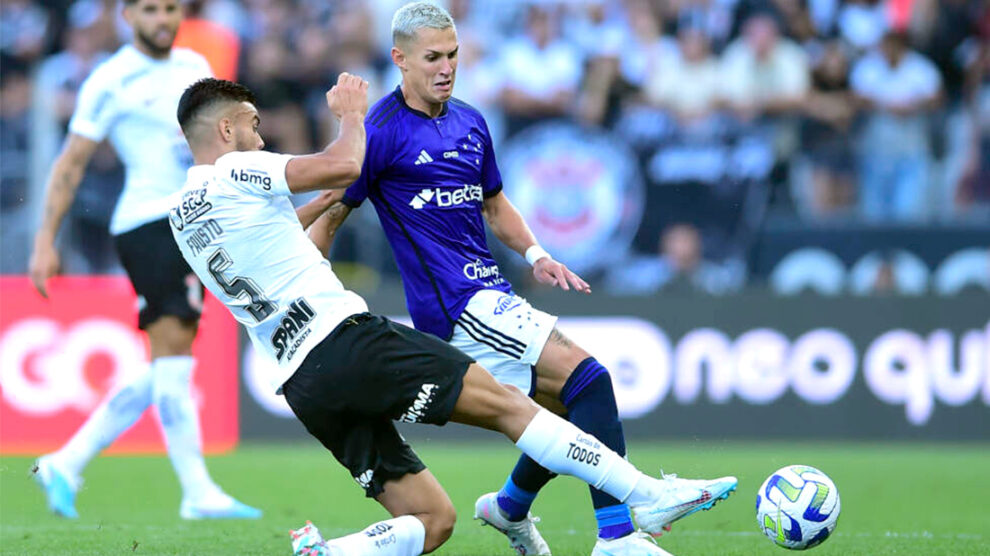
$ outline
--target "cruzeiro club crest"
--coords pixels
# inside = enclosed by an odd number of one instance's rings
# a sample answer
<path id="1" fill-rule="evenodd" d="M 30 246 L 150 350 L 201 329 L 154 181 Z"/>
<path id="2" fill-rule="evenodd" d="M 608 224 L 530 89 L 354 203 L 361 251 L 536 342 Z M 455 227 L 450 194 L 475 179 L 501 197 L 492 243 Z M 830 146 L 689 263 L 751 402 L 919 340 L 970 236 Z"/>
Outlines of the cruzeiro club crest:
<path id="1" fill-rule="evenodd" d="M 532 127 L 511 140 L 503 150 L 502 173 L 507 194 L 520 211 L 543 246 L 558 259 L 577 272 L 592 270 L 622 258 L 628 251 L 642 218 L 645 195 L 645 189 L 635 156 L 623 142 L 602 131 L 587 130 L 571 124 L 551 123 Z"/>

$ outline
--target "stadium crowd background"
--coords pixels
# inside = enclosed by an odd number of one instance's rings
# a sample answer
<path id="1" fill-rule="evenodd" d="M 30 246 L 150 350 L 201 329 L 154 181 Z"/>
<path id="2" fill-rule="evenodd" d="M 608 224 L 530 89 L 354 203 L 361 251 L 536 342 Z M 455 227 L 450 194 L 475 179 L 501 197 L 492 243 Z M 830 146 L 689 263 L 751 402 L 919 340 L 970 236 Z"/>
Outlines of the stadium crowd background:
<path id="1" fill-rule="evenodd" d="M 777 292 L 944 294 L 990 286 L 990 7 L 981 0 L 452 0 L 445 3 L 456 20 L 461 47 L 455 95 L 481 109 L 491 126 L 510 198 L 548 198 L 550 216 L 563 230 L 575 215 L 601 219 L 592 190 L 629 198 L 605 234 L 604 249 L 581 249 L 582 231 L 570 239 L 581 255 L 559 257 L 609 293 L 645 295 L 663 291 L 723 294 L 767 284 Z M 177 41 L 206 55 L 218 76 L 246 83 L 257 93 L 268 150 L 292 153 L 317 151 L 334 135 L 323 94 L 341 70 L 356 73 L 371 81 L 373 101 L 394 88 L 400 79 L 390 60 L 390 15 L 404 0 L 204 0 L 185 3 L 190 13 Z M 25 274 L 49 166 L 61 145 L 79 86 L 92 69 L 129 38 L 116 0 L 5 0 L 0 9 L 0 229 L 3 239 L 0 273 Z M 124 175 L 110 147 L 103 145 L 90 166 L 61 237 L 65 273 L 120 273 L 106 228 Z M 364 209 L 350 219 L 335 247 L 334 265 L 348 285 L 365 293 L 398 278 L 372 209 Z M 542 161 L 524 158 L 518 165 L 506 157 L 553 151 L 553 134 L 606 138 L 611 149 L 586 148 L 570 169 L 547 159 L 521 183 L 510 183 L 514 168 Z M 503 269 L 525 291 L 521 258 L 502 253 Z M 632 172 L 618 172 L 619 158 L 631 160 Z M 582 167 L 612 176 L 591 179 Z"/>

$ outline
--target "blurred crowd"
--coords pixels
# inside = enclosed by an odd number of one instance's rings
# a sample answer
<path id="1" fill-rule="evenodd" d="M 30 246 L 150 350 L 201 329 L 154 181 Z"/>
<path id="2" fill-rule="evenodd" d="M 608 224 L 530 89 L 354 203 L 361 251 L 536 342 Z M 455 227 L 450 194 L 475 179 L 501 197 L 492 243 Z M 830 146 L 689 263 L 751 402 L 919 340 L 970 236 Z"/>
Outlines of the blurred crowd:
<path id="1" fill-rule="evenodd" d="M 714 293 L 733 291 L 747 282 L 748 253 L 766 215 L 784 215 L 808 224 L 846 222 L 927 226 L 987 219 L 990 209 L 990 5 L 982 0 L 450 0 L 443 3 L 455 18 L 461 47 L 455 94 L 486 114 L 498 148 L 548 120 L 603 131 L 626 143 L 636 158 L 646 184 L 644 215 L 624 264 L 600 275 L 609 290 L 624 293 L 646 293 L 678 287 Z M 389 57 L 391 15 L 405 0 L 199 0 L 184 2 L 189 14 L 177 42 L 206 54 L 217 76 L 243 81 L 256 92 L 269 150 L 299 154 L 321 148 L 335 133 L 323 94 L 341 70 L 368 78 L 375 99 L 395 88 L 400 78 Z M 0 12 L 0 156 L 2 160 L 2 272 L 24 272 L 49 164 L 61 144 L 82 79 L 129 36 L 116 0 L 4 0 Z M 112 272 L 116 264 L 105 230 L 123 173 L 111 150 L 105 147 L 90 167 L 64 234 L 66 269 L 77 272 Z M 388 250 L 363 248 L 382 239 L 367 209 L 339 247 L 339 257 L 379 275 L 391 272 Z"/>

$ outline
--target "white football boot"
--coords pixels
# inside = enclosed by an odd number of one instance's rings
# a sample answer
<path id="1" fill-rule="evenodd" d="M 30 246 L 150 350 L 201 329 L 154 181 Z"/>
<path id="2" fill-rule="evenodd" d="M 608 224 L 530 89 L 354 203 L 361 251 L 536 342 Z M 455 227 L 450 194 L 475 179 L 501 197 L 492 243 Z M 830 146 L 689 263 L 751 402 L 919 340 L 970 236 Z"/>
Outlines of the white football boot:
<path id="1" fill-rule="evenodd" d="M 633 516 L 639 528 L 656 537 L 662 534 L 665 527 L 676 521 L 701 510 L 708 510 L 719 501 L 727 498 L 737 487 L 737 478 L 730 476 L 709 480 L 697 480 L 681 479 L 672 474 L 663 475 L 662 479 L 656 479 L 656 496 L 652 503 L 631 507 Z"/>
<path id="2" fill-rule="evenodd" d="M 672 554 L 664 550 L 655 543 L 651 536 L 642 531 L 637 531 L 624 537 L 610 540 L 599 538 L 590 556 L 673 556 Z"/>
<path id="3" fill-rule="evenodd" d="M 525 519 L 518 521 L 511 521 L 506 518 L 497 503 L 497 493 L 493 492 L 481 496 L 476 502 L 474 518 L 483 521 L 482 525 L 489 525 L 507 536 L 512 549 L 522 556 L 552 556 L 549 547 L 538 531 L 535 525 L 540 519 L 529 514 Z"/>

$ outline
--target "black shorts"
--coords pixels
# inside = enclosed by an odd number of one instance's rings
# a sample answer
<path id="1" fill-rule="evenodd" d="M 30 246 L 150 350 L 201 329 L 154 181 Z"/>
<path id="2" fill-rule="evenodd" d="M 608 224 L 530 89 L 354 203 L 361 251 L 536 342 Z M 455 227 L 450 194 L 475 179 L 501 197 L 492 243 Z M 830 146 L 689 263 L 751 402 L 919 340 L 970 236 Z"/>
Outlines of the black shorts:
<path id="1" fill-rule="evenodd" d="M 422 471 L 426 467 L 396 430 L 393 421 L 416 422 L 443 425 L 448 421 L 463 387 L 463 377 L 473 359 L 437 338 L 378 316 L 363 313 L 349 317 L 310 352 L 296 371 L 281 387 L 286 401 L 303 424 L 349 471 L 370 498 L 381 494 L 386 481 Z"/>
<path id="2" fill-rule="evenodd" d="M 192 323 L 199 319 L 203 304 L 203 287 L 184 259 L 174 240 L 167 219 L 162 219 L 144 225 L 114 238 L 119 257 L 138 296 L 139 310 L 138 327 L 144 329 L 165 315 L 171 315 Z"/>

